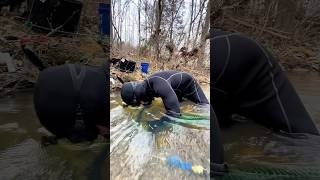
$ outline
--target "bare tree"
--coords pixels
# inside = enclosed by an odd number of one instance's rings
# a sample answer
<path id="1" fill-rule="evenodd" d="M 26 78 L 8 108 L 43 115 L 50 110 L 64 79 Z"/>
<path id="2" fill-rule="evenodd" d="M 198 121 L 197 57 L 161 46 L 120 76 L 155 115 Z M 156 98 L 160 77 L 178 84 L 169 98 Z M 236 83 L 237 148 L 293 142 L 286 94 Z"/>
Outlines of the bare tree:
<path id="1" fill-rule="evenodd" d="M 140 55 L 141 40 L 141 0 L 139 0 L 138 3 L 138 40 L 139 42 L 138 41 L 139 55 Z"/>
<path id="2" fill-rule="evenodd" d="M 194 4 L 194 0 L 191 0 L 190 16 L 190 20 L 188 34 L 187 41 L 186 39 L 186 44 L 190 43 L 189 42 L 192 31 L 193 19 Z"/>
<path id="3" fill-rule="evenodd" d="M 200 54 L 199 57 L 200 61 L 198 61 L 198 63 L 200 66 L 203 62 L 203 58 L 205 50 L 206 40 L 209 35 L 210 18 L 210 14 L 211 14 L 209 10 L 210 8 L 210 6 L 207 6 L 206 11 L 205 20 L 202 25 L 202 30 L 200 38 L 199 53 Z"/>
<path id="4" fill-rule="evenodd" d="M 155 10 L 155 28 L 153 36 L 154 42 L 153 40 L 155 51 L 155 58 L 158 62 L 160 55 L 160 44 L 159 46 L 160 41 L 161 25 L 162 15 L 163 9 L 162 2 L 163 4 L 162 0 L 157 0 L 157 4 Z"/>
<path id="5" fill-rule="evenodd" d="M 197 29 L 195 35 L 194 41 L 193 44 L 193 48 L 197 43 L 197 41 L 201 25 L 203 24 L 202 20 L 203 18 L 204 10 L 206 10 L 206 4 L 207 0 L 201 0 L 200 2 L 200 6 L 198 14 L 200 14 L 200 17 L 198 22 Z"/>

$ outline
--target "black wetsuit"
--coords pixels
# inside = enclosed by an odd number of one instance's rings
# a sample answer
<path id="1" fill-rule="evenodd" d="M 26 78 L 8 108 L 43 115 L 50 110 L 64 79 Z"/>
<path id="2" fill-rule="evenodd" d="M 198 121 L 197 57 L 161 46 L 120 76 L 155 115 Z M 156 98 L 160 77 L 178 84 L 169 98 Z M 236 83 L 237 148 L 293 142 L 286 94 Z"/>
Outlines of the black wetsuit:
<path id="1" fill-rule="evenodd" d="M 211 135 L 214 139 L 211 142 L 212 155 L 210 158 L 211 162 L 211 175 L 218 174 L 227 169 L 220 165 L 224 162 L 223 153 L 219 123 L 225 125 L 230 124 L 231 120 L 230 115 L 237 114 L 244 116 L 273 129 L 278 130 L 282 130 L 291 133 L 307 133 L 319 135 L 319 132 L 291 84 L 272 55 L 263 47 L 255 41 L 239 34 L 233 34 L 217 30 L 211 32 L 210 45 L 210 58 L 211 104 L 213 108 L 211 108 Z"/>
<path id="2" fill-rule="evenodd" d="M 206 97 L 201 88 L 195 79 L 189 74 L 184 72 L 170 71 L 162 71 L 152 75 L 149 77 L 136 87 L 137 97 L 139 100 L 148 101 L 152 100 L 153 97 L 161 97 L 162 99 L 168 115 L 176 117 L 180 115 L 180 102 L 182 98 L 186 98 L 198 104 L 210 104 Z M 212 149 L 214 153 L 210 158 L 212 167 L 212 171 L 216 174 L 220 172 L 225 170 L 223 163 L 224 161 L 223 153 L 223 149 L 218 121 L 212 108 L 210 109 L 211 116 L 211 130 L 212 136 L 215 140 Z"/>
<path id="3" fill-rule="evenodd" d="M 182 98 L 186 98 L 198 104 L 209 104 L 208 100 L 197 82 L 190 74 L 184 72 L 172 71 L 162 71 L 154 74 L 147 78 L 137 87 L 138 95 L 139 100 L 150 101 L 154 97 L 161 97 L 166 110 L 166 114 L 176 117 L 180 115 L 180 102 Z"/>
<path id="4" fill-rule="evenodd" d="M 211 103 L 221 125 L 229 122 L 229 115 L 236 114 L 242 115 L 266 126 L 278 130 L 282 130 L 291 133 L 301 133 L 320 134 L 291 84 L 272 55 L 263 47 L 260 44 L 253 40 L 238 34 L 232 34 L 220 31 L 214 31 L 210 44 L 211 66 Z"/>

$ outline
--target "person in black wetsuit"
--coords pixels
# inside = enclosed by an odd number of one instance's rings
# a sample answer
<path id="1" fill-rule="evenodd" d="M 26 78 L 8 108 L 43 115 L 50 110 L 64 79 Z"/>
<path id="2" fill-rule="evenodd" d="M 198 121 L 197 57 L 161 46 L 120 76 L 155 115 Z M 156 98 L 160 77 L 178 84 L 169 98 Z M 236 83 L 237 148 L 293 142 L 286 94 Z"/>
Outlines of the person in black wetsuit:
<path id="1" fill-rule="evenodd" d="M 129 105 L 136 106 L 143 104 L 145 105 L 150 104 L 154 97 L 158 97 L 162 98 L 164 106 L 166 110 L 166 114 L 170 116 L 176 117 L 180 117 L 180 102 L 183 97 L 188 99 L 198 104 L 210 104 L 206 97 L 201 88 L 194 78 L 189 74 L 184 72 L 172 71 L 162 71 L 154 74 L 147 78 L 143 81 L 141 83 L 137 82 L 128 82 L 124 83 L 121 89 L 121 96 L 124 102 Z"/>
<path id="2" fill-rule="evenodd" d="M 66 64 L 58 66 L 46 68 L 40 72 L 34 91 L 34 105 L 36 113 L 42 125 L 59 139 L 60 138 L 68 138 L 71 142 L 76 143 L 86 141 L 91 141 L 97 138 L 98 134 L 107 137 L 109 132 L 108 128 L 109 124 L 108 112 L 109 98 L 107 78 L 108 74 L 106 64 L 101 67 L 76 64 Z M 39 69 L 43 68 L 38 61 L 38 63 L 34 63 Z M 32 60 L 35 62 L 40 59 L 36 58 Z M 28 56 L 32 58 L 35 56 Z"/>
<path id="3" fill-rule="evenodd" d="M 209 104 L 209 102 L 196 80 L 189 74 L 184 72 L 172 71 L 162 71 L 154 74 L 149 77 L 141 82 L 130 82 L 124 83 L 121 89 L 121 95 L 122 99 L 126 104 L 134 106 L 139 106 L 142 104 L 146 105 L 150 104 L 154 97 L 161 97 L 166 110 L 166 114 L 169 116 L 178 117 L 181 115 L 180 110 L 180 102 L 182 98 L 186 98 L 197 104 Z M 210 107 L 211 130 L 210 132 L 215 139 L 212 149 L 214 153 L 210 158 L 212 167 L 211 166 L 211 170 L 216 174 L 220 174 L 226 171 L 226 167 L 223 163 L 224 161 L 223 152 L 223 148 L 220 135 L 220 131 L 218 122 L 213 110 Z M 163 116 L 160 120 L 164 121 L 169 120 L 168 116 Z"/>
<path id="4" fill-rule="evenodd" d="M 221 174 L 227 170 L 226 166 L 218 166 L 224 163 L 221 136 L 219 128 L 219 124 L 223 126 L 229 126 L 232 120 L 230 115 L 239 114 L 277 131 L 283 131 L 290 134 L 305 133 L 319 135 L 319 131 L 309 115 L 299 97 L 278 63 L 269 51 L 259 43 L 251 39 L 240 34 L 226 32 L 218 30 L 212 30 L 210 36 L 210 76 L 211 84 L 210 88 L 211 96 L 211 115 L 214 120 L 214 130 L 211 130 L 211 136 L 215 139 L 210 143 L 213 154 L 211 158 L 211 175 Z"/>
<path id="5" fill-rule="evenodd" d="M 210 44 L 211 78 L 212 106 L 221 125 L 229 125 L 231 114 L 238 114 L 246 117 L 275 130 L 280 130 L 289 133 L 306 133 L 319 135 L 319 132 L 291 84 L 283 72 L 279 64 L 267 49 L 257 42 L 249 38 L 239 34 L 225 32 L 217 30 L 211 34 Z"/>

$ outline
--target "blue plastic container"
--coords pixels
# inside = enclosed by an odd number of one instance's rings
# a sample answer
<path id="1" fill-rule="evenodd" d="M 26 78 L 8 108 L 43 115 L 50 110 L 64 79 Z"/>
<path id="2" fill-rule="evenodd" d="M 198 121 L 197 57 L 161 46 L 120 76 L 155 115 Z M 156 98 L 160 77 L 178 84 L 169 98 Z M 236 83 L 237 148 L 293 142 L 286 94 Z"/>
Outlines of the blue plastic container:
<path id="1" fill-rule="evenodd" d="M 99 7 L 98 11 L 100 16 L 100 20 L 99 27 L 101 35 L 108 36 L 110 36 L 110 32 L 111 28 L 110 23 L 111 19 L 110 18 L 111 7 L 110 4 L 103 3 L 99 3 Z"/>
<path id="2" fill-rule="evenodd" d="M 141 63 L 141 72 L 147 74 L 148 73 L 149 63 Z"/>

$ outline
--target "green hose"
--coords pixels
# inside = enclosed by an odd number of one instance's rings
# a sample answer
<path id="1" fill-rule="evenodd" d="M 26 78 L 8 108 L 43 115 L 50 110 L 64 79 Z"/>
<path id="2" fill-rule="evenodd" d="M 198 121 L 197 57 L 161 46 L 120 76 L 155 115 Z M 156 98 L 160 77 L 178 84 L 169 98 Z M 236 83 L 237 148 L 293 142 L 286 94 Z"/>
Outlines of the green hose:
<path id="1" fill-rule="evenodd" d="M 184 125 L 189 126 L 195 128 L 206 128 L 210 127 L 210 116 L 200 115 L 202 114 L 187 113 L 183 113 L 179 118 L 175 118 L 173 122 L 180 124 L 180 125 Z"/>
<path id="2" fill-rule="evenodd" d="M 209 120 L 210 118 L 210 116 L 208 116 L 192 113 L 182 113 L 182 114 L 179 118 L 179 119 L 188 120 Z"/>
<path id="3" fill-rule="evenodd" d="M 259 168 L 245 169 L 238 169 L 230 170 L 230 172 L 226 174 L 222 177 L 219 179 L 224 180 L 276 180 L 295 180 L 316 179 L 320 179 L 320 171 L 319 169 L 311 168 L 301 168 L 297 169 L 289 168 L 279 168 L 261 167 L 257 167 Z"/>

